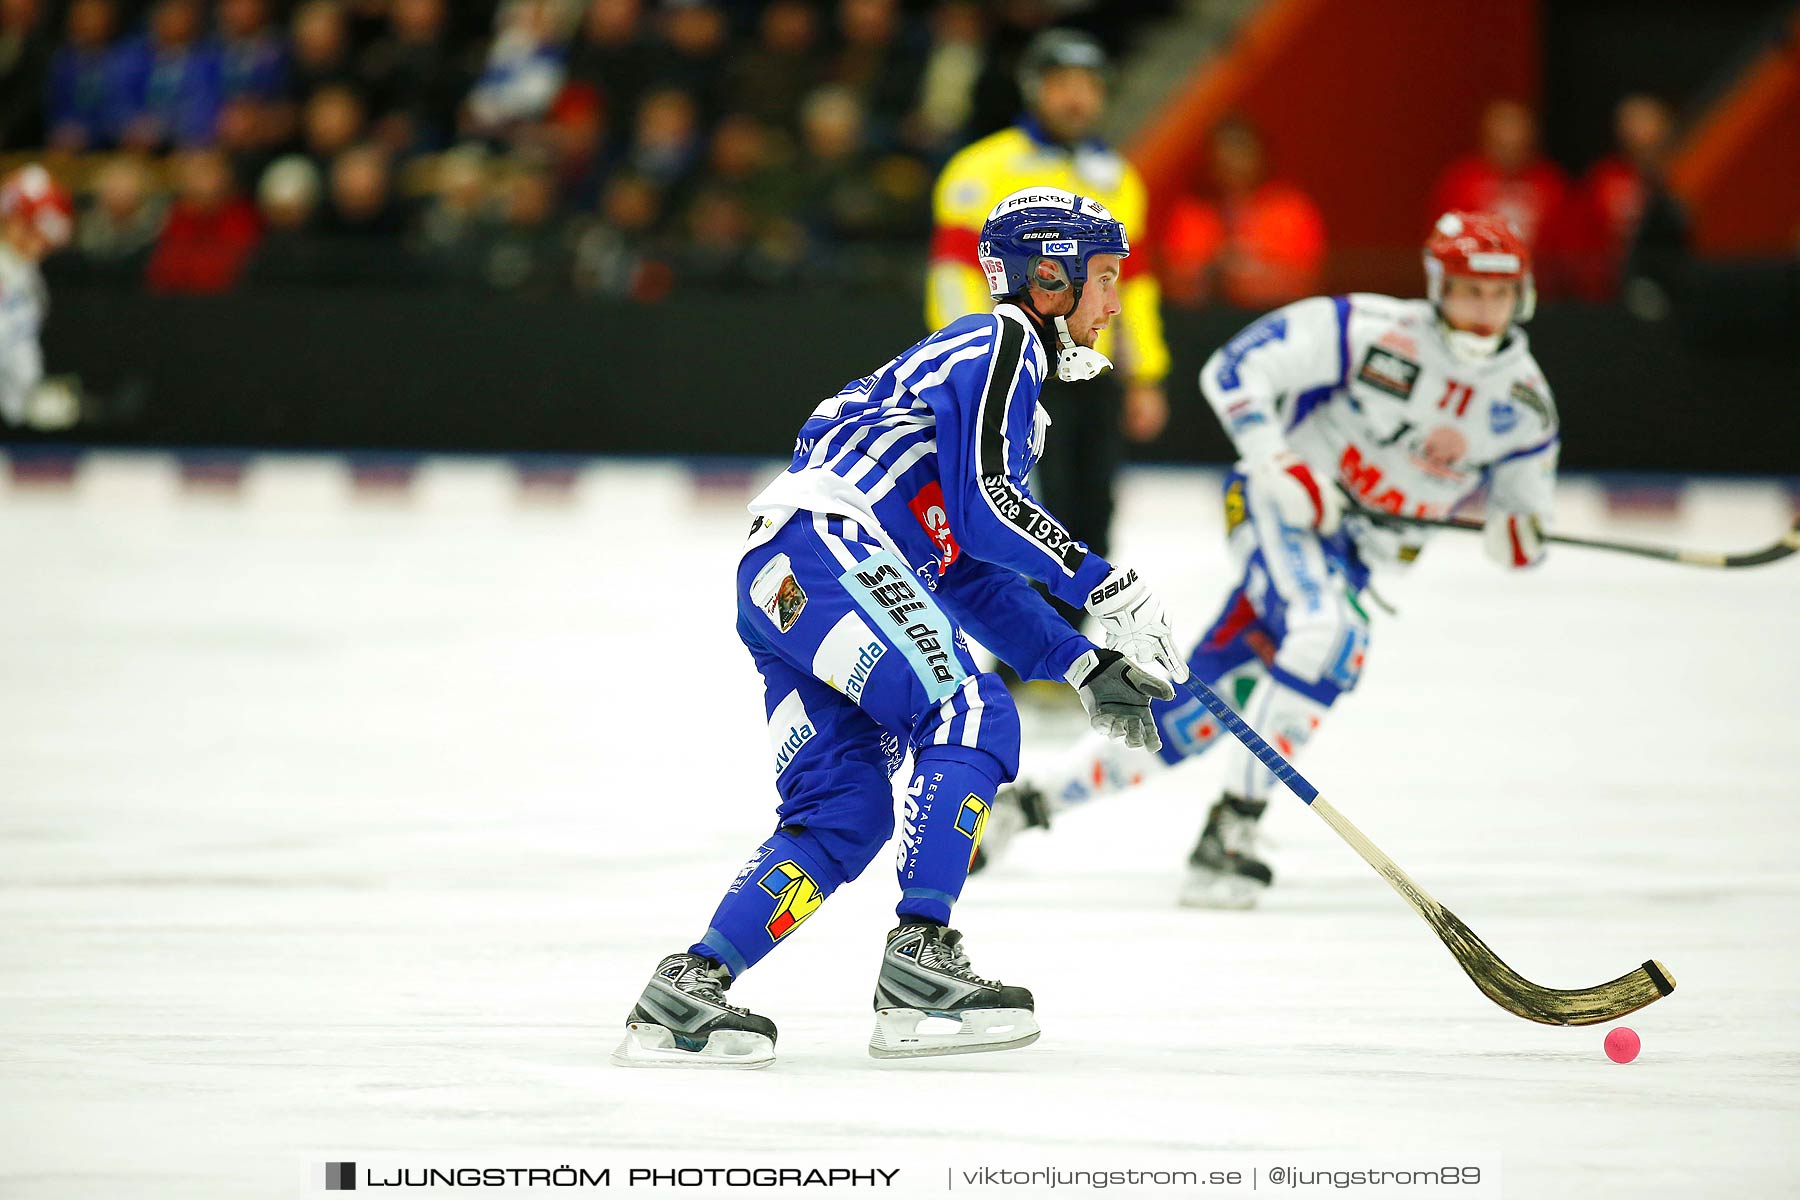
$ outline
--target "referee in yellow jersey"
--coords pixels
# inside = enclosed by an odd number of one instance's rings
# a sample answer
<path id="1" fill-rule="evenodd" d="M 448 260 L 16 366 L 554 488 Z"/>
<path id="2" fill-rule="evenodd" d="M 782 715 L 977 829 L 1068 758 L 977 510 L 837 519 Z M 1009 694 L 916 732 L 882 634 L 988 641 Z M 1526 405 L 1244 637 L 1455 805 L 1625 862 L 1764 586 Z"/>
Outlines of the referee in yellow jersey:
<path id="1" fill-rule="evenodd" d="M 1126 438 L 1146 442 L 1160 434 L 1168 415 L 1163 383 L 1170 362 L 1160 316 L 1160 292 L 1144 251 L 1148 240 L 1146 191 L 1136 168 L 1093 135 L 1107 100 L 1108 62 L 1103 46 L 1084 33 L 1052 29 L 1037 36 L 1025 50 L 1018 73 L 1027 111 L 1015 125 L 969 145 L 948 161 L 934 189 L 934 230 L 927 291 L 927 327 L 937 329 L 964 314 L 992 309 L 987 280 L 977 266 L 978 233 L 994 203 L 1015 191 L 1034 186 L 1059 188 L 1096 199 L 1124 224 L 1135 252 L 1125 259 L 1120 288 L 1123 310 L 1095 347 L 1114 361 L 1115 371 L 1083 384 L 1048 380 L 1041 399 L 1056 428 L 1035 478 L 1040 499 L 1099 554 L 1107 555 L 1115 473 L 1123 458 Z"/>

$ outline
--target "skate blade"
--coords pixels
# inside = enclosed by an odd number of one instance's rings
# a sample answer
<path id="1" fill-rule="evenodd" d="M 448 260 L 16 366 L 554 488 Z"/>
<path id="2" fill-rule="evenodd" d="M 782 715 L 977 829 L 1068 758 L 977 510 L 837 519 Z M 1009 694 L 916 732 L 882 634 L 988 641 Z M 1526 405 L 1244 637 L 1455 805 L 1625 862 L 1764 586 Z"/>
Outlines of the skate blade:
<path id="1" fill-rule="evenodd" d="M 1243 876 L 1191 869 L 1179 893 L 1177 902 L 1181 907 L 1197 909 L 1242 911 L 1253 909 L 1268 885 Z"/>
<path id="2" fill-rule="evenodd" d="M 1041 1032 L 1030 1009 L 969 1009 L 958 1015 L 938 1014 L 911 1008 L 877 1009 L 876 1024 L 869 1043 L 869 1055 L 878 1059 L 900 1059 L 998 1051 L 1026 1047 L 1037 1040 Z"/>
<path id="3" fill-rule="evenodd" d="M 715 1030 L 701 1050 L 681 1049 L 669 1028 L 646 1022 L 628 1022 L 625 1038 L 610 1058 L 615 1065 L 629 1067 L 750 1070 L 767 1067 L 775 1061 L 774 1045 L 768 1037 L 757 1033 L 735 1030 Z"/>

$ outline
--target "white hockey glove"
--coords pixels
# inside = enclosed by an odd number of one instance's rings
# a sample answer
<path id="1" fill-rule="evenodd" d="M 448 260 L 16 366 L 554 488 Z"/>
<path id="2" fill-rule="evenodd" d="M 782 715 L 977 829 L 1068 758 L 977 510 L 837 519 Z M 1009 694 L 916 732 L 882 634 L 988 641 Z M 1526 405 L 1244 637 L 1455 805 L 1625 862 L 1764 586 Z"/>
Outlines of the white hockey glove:
<path id="1" fill-rule="evenodd" d="M 1065 677 L 1077 691 L 1094 729 L 1133 748 L 1160 749 L 1161 743 L 1150 709 L 1151 699 L 1170 700 L 1174 697 L 1173 685 L 1138 667 L 1117 651 L 1097 648 L 1086 652 L 1071 665 Z"/>
<path id="2" fill-rule="evenodd" d="M 1323 536 L 1330 536 L 1338 530 L 1343 514 L 1343 503 L 1335 487 L 1327 483 L 1323 487 L 1306 463 L 1291 451 L 1284 450 L 1274 456 L 1248 465 L 1246 472 L 1252 487 L 1268 498 L 1275 506 L 1284 525 L 1317 529 Z"/>
<path id="3" fill-rule="evenodd" d="M 1174 643 L 1172 631 L 1162 605 L 1139 578 L 1137 571 L 1116 567 L 1089 596 L 1085 608 L 1102 624 L 1107 648 L 1121 653 L 1142 665 L 1157 664 L 1173 679 L 1180 681 L 1188 678 L 1188 670 Z"/>
<path id="4" fill-rule="evenodd" d="M 1483 547 L 1488 556 L 1500 565 L 1510 568 L 1525 568 L 1537 565 L 1546 554 L 1542 528 L 1537 515 L 1493 512 L 1487 518 L 1483 528 Z"/>

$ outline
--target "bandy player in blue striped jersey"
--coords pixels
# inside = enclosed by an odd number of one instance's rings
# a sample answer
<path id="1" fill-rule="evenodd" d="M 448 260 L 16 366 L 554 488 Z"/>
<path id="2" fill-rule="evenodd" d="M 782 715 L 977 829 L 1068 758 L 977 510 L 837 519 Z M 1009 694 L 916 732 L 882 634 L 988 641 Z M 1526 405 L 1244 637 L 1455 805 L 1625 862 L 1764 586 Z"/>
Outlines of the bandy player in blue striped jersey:
<path id="1" fill-rule="evenodd" d="M 1229 549 L 1242 574 L 1218 618 L 1189 657 L 1189 666 L 1288 758 L 1300 756 L 1334 702 L 1358 685 L 1370 639 L 1364 594 L 1373 573 L 1404 568 L 1420 554 L 1424 530 L 1397 531 L 1343 511 L 1341 491 L 1367 509 L 1424 517 L 1443 517 L 1486 484 L 1485 547 L 1507 569 L 1531 567 L 1543 558 L 1542 523 L 1551 509 L 1560 439 L 1553 399 L 1521 326 L 1536 305 L 1528 252 L 1523 240 L 1499 216 L 1452 212 L 1440 217 L 1426 243 L 1427 301 L 1361 294 L 1300 300 L 1253 323 L 1210 357 L 1200 374 L 1200 387 L 1232 438 L 1240 458 L 1223 489 Z M 998 798 L 983 857 L 992 859 L 1021 828 L 1046 825 L 1055 810 L 1126 788 L 1158 769 L 1225 743 L 1224 787 L 1190 856 L 1181 902 L 1196 907 L 1250 907 L 1274 876 L 1255 844 L 1256 826 L 1279 783 L 1196 699 L 1184 698 L 1154 705 L 1162 748 L 1154 755 L 1087 740 L 1066 755 L 1035 765 Z"/>
<path id="2" fill-rule="evenodd" d="M 1028 679 L 1063 679 L 1076 688 L 1096 730 L 1137 748 L 1159 745 L 1150 705 L 1175 693 L 1149 666 L 1187 677 L 1162 608 L 1137 573 L 1096 556 L 1035 500 L 1025 481 L 1042 451 L 1049 421 L 1036 401 L 1053 357 L 1061 380 L 1089 380 L 1111 365 L 1091 347 L 1120 307 L 1116 280 L 1129 248 L 1124 227 L 1094 200 L 1053 189 L 1028 189 L 1004 198 L 988 216 L 978 247 L 995 310 L 958 319 L 821 404 L 801 429 L 791 465 L 751 503 L 754 522 L 737 571 L 738 631 L 762 675 L 779 806 L 776 830 L 738 871 L 697 943 L 660 961 L 627 1019 L 627 1035 L 613 1059 L 623 1065 L 762 1067 L 774 1059 L 775 1024 L 724 1000 L 722 992 L 789 936 L 842 884 L 858 876 L 894 833 L 892 775 L 912 752 L 896 866 L 901 899 L 877 969 L 871 1054 L 884 1059 L 1024 1047 L 1039 1036 L 1030 991 L 978 977 L 950 920 L 999 787 L 1017 774 L 1020 733 L 1016 709 L 996 674 L 978 672 L 962 632 L 966 629 Z M 1027 583 L 1027 575 L 1096 617 L 1107 644 L 1098 647 L 1067 624 Z"/>

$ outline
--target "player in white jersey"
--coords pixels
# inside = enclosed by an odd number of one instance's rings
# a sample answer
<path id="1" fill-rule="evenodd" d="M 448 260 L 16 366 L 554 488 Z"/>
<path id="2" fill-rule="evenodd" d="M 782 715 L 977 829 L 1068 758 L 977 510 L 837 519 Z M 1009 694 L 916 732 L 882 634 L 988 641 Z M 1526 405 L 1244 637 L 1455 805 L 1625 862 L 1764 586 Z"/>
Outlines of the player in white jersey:
<path id="1" fill-rule="evenodd" d="M 41 166 L 31 165 L 17 170 L 0 182 L 0 430 L 27 423 L 33 396 L 44 380 L 39 334 L 47 306 L 47 294 L 38 265 L 45 255 L 67 243 L 72 233 L 73 207 L 67 194 Z"/>
<path id="2" fill-rule="evenodd" d="M 1241 458 L 1224 485 L 1227 538 L 1242 579 L 1188 661 L 1191 670 L 1237 707 L 1251 725 L 1291 760 L 1301 753 L 1335 700 L 1358 683 L 1368 645 L 1369 621 L 1362 597 L 1372 574 L 1403 567 L 1417 558 L 1425 532 L 1384 527 L 1346 508 L 1341 493 L 1352 495 L 1358 508 L 1440 518 L 1487 485 L 1486 550 L 1505 568 L 1529 568 L 1543 557 L 1542 525 L 1551 506 L 1559 441 L 1557 410 L 1520 325 L 1532 315 L 1535 297 L 1527 247 L 1505 221 L 1492 215 L 1452 212 L 1438 220 L 1424 247 L 1429 299 L 1412 301 L 1368 294 L 1302 299 L 1255 321 L 1209 358 L 1200 375 L 1201 389 L 1225 426 Z M 1151 771 L 1225 743 L 1224 789 L 1192 854 L 1181 902 L 1200 907 L 1250 907 L 1273 875 L 1254 845 L 1254 832 L 1277 781 L 1195 698 L 1154 705 L 1163 748 L 1156 755 L 1087 739 L 1067 755 L 1028 767 L 995 803 L 982 854 L 990 860 L 1020 828 L 1046 824 L 1055 810 L 1133 785 Z"/>

